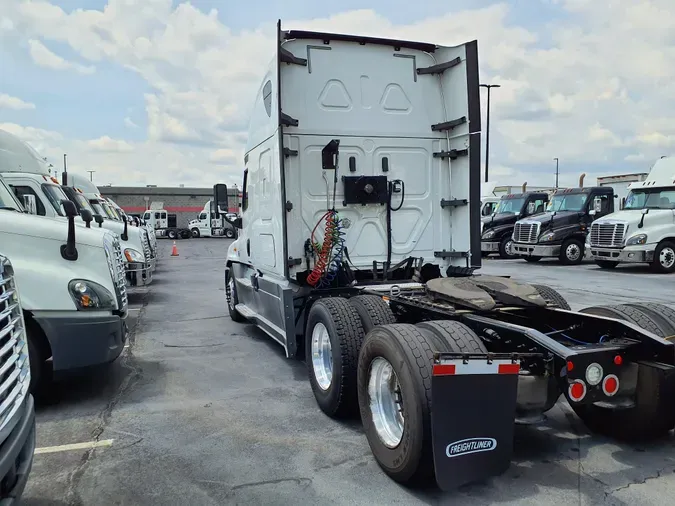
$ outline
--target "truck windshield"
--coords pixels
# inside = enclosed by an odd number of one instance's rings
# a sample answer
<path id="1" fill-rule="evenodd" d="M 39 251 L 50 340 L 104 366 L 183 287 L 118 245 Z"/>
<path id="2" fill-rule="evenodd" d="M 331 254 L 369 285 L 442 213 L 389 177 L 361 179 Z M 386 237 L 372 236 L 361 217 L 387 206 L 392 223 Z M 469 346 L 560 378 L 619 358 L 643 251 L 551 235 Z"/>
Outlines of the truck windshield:
<path id="1" fill-rule="evenodd" d="M 68 198 L 60 186 L 53 184 L 44 183 L 42 186 L 43 191 L 59 216 L 65 216 L 61 203 L 62 200 L 69 200 Z"/>
<path id="2" fill-rule="evenodd" d="M 104 218 L 108 217 L 107 213 L 104 210 L 98 201 L 94 199 L 90 199 L 90 204 L 94 210 L 96 215 L 97 214 Z"/>
<path id="3" fill-rule="evenodd" d="M 512 198 L 504 199 L 500 200 L 495 209 L 495 214 L 513 214 L 521 212 L 525 200 L 524 196 L 519 198 Z"/>
<path id="4" fill-rule="evenodd" d="M 630 191 L 625 201 L 624 209 L 641 209 L 645 208 L 654 209 L 675 209 L 675 188 L 654 188 L 650 189 L 642 189 Z"/>
<path id="5" fill-rule="evenodd" d="M 117 216 L 106 202 L 102 202 L 101 204 L 107 216 L 111 219 L 119 222 L 119 218 Z"/>
<path id="6" fill-rule="evenodd" d="M 23 206 L 20 203 L 16 198 L 14 194 L 0 178 L 0 209 L 13 210 L 20 212 L 24 212 Z"/>
<path id="7" fill-rule="evenodd" d="M 587 201 L 588 195 L 586 194 L 576 193 L 578 194 L 566 194 L 556 195 L 552 197 L 547 206 L 546 211 L 549 212 L 574 211 L 582 211 Z"/>

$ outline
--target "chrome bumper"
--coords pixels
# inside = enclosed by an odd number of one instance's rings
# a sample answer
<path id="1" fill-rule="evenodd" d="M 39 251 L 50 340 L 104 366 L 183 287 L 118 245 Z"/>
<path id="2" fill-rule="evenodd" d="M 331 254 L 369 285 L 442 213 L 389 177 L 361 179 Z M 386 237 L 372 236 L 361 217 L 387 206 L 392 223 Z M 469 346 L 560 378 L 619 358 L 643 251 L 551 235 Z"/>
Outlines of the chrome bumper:
<path id="1" fill-rule="evenodd" d="M 151 264 L 138 262 L 136 263 L 130 262 L 125 265 L 126 281 L 127 288 L 128 287 L 148 286 L 152 281 L 152 271 Z"/>
<path id="2" fill-rule="evenodd" d="M 560 255 L 561 245 L 546 245 L 515 243 L 512 244 L 512 249 L 515 254 L 523 256 L 550 257 L 555 257 Z"/>
<path id="3" fill-rule="evenodd" d="M 586 245 L 590 251 L 590 255 L 593 260 L 600 260 L 630 263 L 652 263 L 654 255 L 654 249 L 653 245 L 641 246 L 633 246 L 621 248 L 605 248 Z"/>
<path id="4" fill-rule="evenodd" d="M 481 245 L 481 251 L 486 252 L 498 252 L 500 243 L 498 242 L 483 242 L 482 240 Z"/>

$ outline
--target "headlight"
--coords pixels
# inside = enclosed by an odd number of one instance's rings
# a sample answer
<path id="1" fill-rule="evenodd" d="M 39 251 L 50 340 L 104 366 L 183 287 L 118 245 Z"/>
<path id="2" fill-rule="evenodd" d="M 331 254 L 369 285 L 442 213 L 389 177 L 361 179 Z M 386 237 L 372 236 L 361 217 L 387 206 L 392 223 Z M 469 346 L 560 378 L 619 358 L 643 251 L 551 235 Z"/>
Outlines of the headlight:
<path id="1" fill-rule="evenodd" d="M 78 310 L 95 309 L 115 309 L 115 300 L 112 294 L 106 288 L 99 284 L 91 281 L 75 279 L 71 281 L 68 286 L 70 294 Z"/>
<path id="2" fill-rule="evenodd" d="M 549 232 L 542 234 L 539 239 L 540 242 L 544 242 L 553 240 L 555 236 L 555 232 Z"/>
<path id="3" fill-rule="evenodd" d="M 125 259 L 126 258 L 128 262 L 143 262 L 146 260 L 145 259 L 144 255 L 136 250 L 129 248 L 128 248 L 124 250 Z"/>
<path id="4" fill-rule="evenodd" d="M 482 239 L 488 239 L 492 238 L 495 234 L 495 231 L 493 230 L 488 230 L 484 235 L 483 233 Z"/>
<path id="5" fill-rule="evenodd" d="M 626 242 L 626 246 L 637 245 L 642 245 L 646 244 L 647 240 L 647 235 L 645 234 L 639 234 L 629 238 Z"/>

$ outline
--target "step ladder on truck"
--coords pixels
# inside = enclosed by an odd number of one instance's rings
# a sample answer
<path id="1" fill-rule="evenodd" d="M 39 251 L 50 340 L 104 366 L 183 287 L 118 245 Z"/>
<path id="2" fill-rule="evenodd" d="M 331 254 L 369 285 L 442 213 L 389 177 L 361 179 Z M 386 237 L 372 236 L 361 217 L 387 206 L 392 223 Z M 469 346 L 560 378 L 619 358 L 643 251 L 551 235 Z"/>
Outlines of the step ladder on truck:
<path id="1" fill-rule="evenodd" d="M 514 424 L 535 422 L 563 396 L 591 430 L 620 438 L 651 438 L 675 427 L 675 411 L 671 407 L 675 385 L 674 344 L 658 336 L 675 334 L 675 321 L 654 304 L 607 306 L 573 312 L 563 297 L 550 287 L 475 273 L 481 266 L 480 223 L 480 113 L 477 41 L 453 47 L 407 41 L 282 29 L 278 22 L 276 54 L 256 94 L 246 150 L 241 215 L 232 221 L 240 235 L 228 248 L 224 277 L 227 308 L 233 321 L 254 323 L 282 346 L 288 358 L 306 357 L 311 387 L 320 410 L 334 418 L 359 413 L 373 456 L 385 473 L 398 482 L 415 485 L 434 478 L 443 490 L 504 472 L 509 467 L 513 446 Z M 214 186 L 215 199 L 221 209 L 229 208 L 226 185 Z M 655 331 L 644 331 L 647 321 Z"/>

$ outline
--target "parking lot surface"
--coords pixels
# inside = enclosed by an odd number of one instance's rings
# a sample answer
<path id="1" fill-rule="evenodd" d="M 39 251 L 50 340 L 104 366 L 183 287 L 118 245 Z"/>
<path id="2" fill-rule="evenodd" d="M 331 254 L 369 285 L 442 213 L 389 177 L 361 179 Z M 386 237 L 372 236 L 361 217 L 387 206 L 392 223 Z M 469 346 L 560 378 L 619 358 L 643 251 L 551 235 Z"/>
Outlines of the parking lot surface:
<path id="1" fill-rule="evenodd" d="M 25 505 L 212 505 L 237 504 L 284 505 L 317 504 L 439 504 L 468 505 L 671 504 L 675 486 L 675 437 L 643 446 L 629 446 L 589 434 L 564 402 L 559 402 L 543 425 L 516 428 L 515 454 L 510 469 L 500 477 L 446 494 L 433 489 L 414 492 L 398 485 L 383 474 L 373 459 L 358 421 L 338 422 L 325 417 L 315 404 L 303 362 L 285 359 L 281 347 L 252 326 L 233 323 L 226 312 L 222 270 L 229 240 L 212 239 L 178 241 L 179 257 L 169 257 L 170 241 L 159 241 L 163 253 L 148 291 L 131 296 L 131 332 L 128 349 L 110 368 L 57 384 L 37 406 L 38 452 L 24 498 Z M 566 296 L 573 308 L 635 300 L 675 301 L 672 278 L 650 274 L 646 267 L 601 271 L 591 264 L 567 268 L 547 261 L 532 265 L 519 261 L 488 260 L 482 272 L 548 284 Z M 62 446 L 83 443 L 82 447 Z"/>

